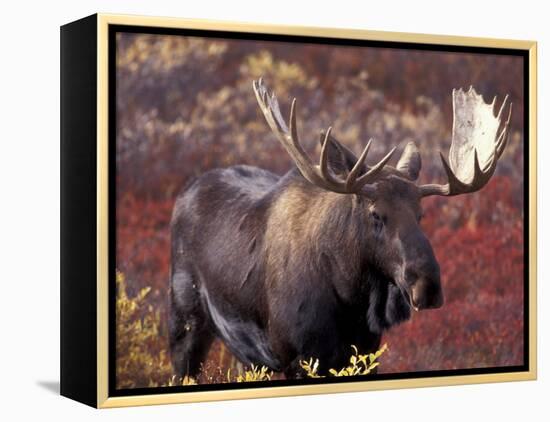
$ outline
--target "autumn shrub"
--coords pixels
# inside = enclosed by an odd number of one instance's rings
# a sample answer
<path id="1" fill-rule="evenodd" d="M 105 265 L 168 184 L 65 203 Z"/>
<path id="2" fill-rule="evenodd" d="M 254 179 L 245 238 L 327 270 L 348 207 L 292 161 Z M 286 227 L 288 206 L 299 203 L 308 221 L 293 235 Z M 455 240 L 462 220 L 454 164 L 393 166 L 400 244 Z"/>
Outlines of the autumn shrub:
<path id="1" fill-rule="evenodd" d="M 236 382 L 240 383 L 242 382 L 265 381 L 270 381 L 273 376 L 273 371 L 269 370 L 269 368 L 265 366 L 260 367 L 252 364 L 249 369 L 238 373 L 236 376 L 233 376 L 231 369 L 228 370 L 227 377 L 228 382 Z"/>
<path id="2" fill-rule="evenodd" d="M 363 375 L 369 375 L 374 369 L 378 367 L 380 363 L 378 360 L 383 353 L 388 349 L 385 343 L 380 349 L 373 353 L 360 354 L 356 346 L 352 345 L 352 353 L 349 359 L 348 365 L 340 369 L 330 368 L 328 370 L 329 376 L 338 377 L 345 377 Z M 320 364 L 319 359 L 310 358 L 309 360 L 302 360 L 300 363 L 301 368 L 305 371 L 307 377 L 312 378 L 322 378 L 325 376 L 319 375 Z"/>
<path id="3" fill-rule="evenodd" d="M 153 307 L 151 297 L 152 289 L 148 287 L 140 288 L 135 294 L 129 295 L 127 277 L 121 272 L 117 272 L 116 279 L 116 384 L 119 389 L 144 387 L 181 386 L 197 384 L 200 380 L 189 377 L 180 378 L 174 374 L 169 357 L 165 318 L 161 318 L 160 310 Z M 221 382 L 241 382 L 253 379 L 262 380 L 271 375 L 265 369 L 254 367 L 237 374 L 234 378 L 227 377 Z M 212 379 L 211 370 L 204 370 L 200 375 L 201 380 Z"/>
<path id="4" fill-rule="evenodd" d="M 152 305 L 148 304 L 146 299 L 150 292 L 150 287 L 141 288 L 134 296 L 128 296 L 125 276 L 118 271 L 116 278 L 117 295 L 116 302 L 116 383 L 118 388 L 130 388 L 150 386 L 158 386 L 168 384 L 172 378 L 172 369 L 166 351 L 159 342 L 161 321 L 158 310 L 154 310 Z"/>

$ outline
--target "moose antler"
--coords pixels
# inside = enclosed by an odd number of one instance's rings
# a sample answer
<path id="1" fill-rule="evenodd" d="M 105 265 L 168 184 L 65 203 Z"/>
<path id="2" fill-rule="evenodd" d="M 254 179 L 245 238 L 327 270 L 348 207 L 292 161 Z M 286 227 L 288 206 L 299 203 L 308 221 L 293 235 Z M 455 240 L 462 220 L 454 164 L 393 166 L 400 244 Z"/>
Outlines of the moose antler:
<path id="1" fill-rule="evenodd" d="M 502 129 L 498 134 L 501 123 L 501 117 L 507 101 L 508 95 L 504 100 L 496 117 L 494 115 L 496 96 L 491 104 L 485 103 L 481 95 L 477 94 L 471 86 L 469 91 L 465 92 L 461 89 L 453 91 L 453 124 L 452 139 L 449 154 L 449 164 L 445 159 L 442 153 L 440 153 L 442 163 L 448 178 L 448 183 L 444 185 L 430 184 L 420 186 L 422 196 L 438 195 L 451 196 L 478 191 L 487 184 L 494 173 L 497 163 L 505 148 L 508 138 L 508 129 L 513 105 L 510 103 L 508 117 Z"/>
<path id="2" fill-rule="evenodd" d="M 370 168 L 367 172 L 359 177 L 373 139 L 370 139 L 354 166 L 347 176 L 346 180 L 342 180 L 331 173 L 328 167 L 328 145 L 330 141 L 331 126 L 326 132 L 323 139 L 320 160 L 318 165 L 314 164 L 300 144 L 297 130 L 296 117 L 296 97 L 292 102 L 288 127 L 283 118 L 278 103 L 274 93 L 269 94 L 261 78 L 257 81 L 253 81 L 253 87 L 258 103 L 270 127 L 293 160 L 304 177 L 313 184 L 324 189 L 340 193 L 358 193 L 364 186 L 373 182 L 389 160 L 395 151 L 395 147 L 375 165 Z"/>

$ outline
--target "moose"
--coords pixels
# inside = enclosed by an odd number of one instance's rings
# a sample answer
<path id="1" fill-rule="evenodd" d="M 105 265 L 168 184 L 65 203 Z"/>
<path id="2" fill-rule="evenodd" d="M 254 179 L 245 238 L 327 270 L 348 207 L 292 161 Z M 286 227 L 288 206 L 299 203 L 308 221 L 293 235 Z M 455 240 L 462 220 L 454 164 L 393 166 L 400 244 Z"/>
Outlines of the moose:
<path id="1" fill-rule="evenodd" d="M 365 165 L 372 138 L 358 157 L 332 136 L 330 127 L 320 133 L 321 150 L 319 164 L 314 163 L 301 145 L 298 134 L 295 97 L 292 102 L 288 124 L 283 117 L 276 98 L 261 80 L 253 81 L 253 88 L 260 108 L 269 126 L 296 165 L 281 177 L 261 168 L 242 165 L 208 171 L 190 183 L 176 199 L 171 222 L 171 262 L 169 336 L 172 362 L 177 376 L 196 376 L 214 338 L 218 337 L 242 363 L 264 365 L 291 378 L 305 376 L 299 362 L 312 357 L 320 359 L 319 374 L 346 365 L 352 344 L 365 353 L 379 349 L 383 331 L 410 318 L 413 311 L 442 307 L 444 301 L 439 266 L 429 241 L 420 226 L 422 198 L 433 195 L 452 196 L 476 192 L 488 183 L 506 146 L 512 108 L 510 104 L 506 122 L 501 119 L 508 97 L 504 100 L 495 118 L 495 99 L 490 105 L 471 87 L 468 91 L 453 90 L 453 129 L 448 161 L 440 153 L 447 184 L 415 184 L 421 169 L 421 157 L 414 143 L 408 143 L 394 168 L 387 164 L 396 152 L 395 146 L 375 165 Z"/>

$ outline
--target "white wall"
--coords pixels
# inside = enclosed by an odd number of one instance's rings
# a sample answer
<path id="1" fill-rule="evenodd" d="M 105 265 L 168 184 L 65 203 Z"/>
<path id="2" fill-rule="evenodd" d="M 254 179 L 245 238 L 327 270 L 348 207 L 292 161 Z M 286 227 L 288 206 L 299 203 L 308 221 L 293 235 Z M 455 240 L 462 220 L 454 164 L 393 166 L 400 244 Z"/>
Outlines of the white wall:
<path id="1" fill-rule="evenodd" d="M 0 288 L 1 335 L 0 362 L 1 414 L 12 414 L 7 420 L 34 418 L 82 420 L 100 417 L 111 420 L 126 418 L 137 420 L 171 418 L 233 421 L 250 419 L 291 420 L 298 418 L 353 421 L 402 420 L 548 420 L 550 389 L 548 358 L 548 290 L 549 260 L 539 259 L 539 381 L 531 382 L 362 393 L 126 409 L 97 412 L 54 394 L 51 390 L 58 378 L 59 324 L 59 25 L 95 12 L 127 13 L 289 24 L 525 39 L 539 40 L 539 163 L 549 162 L 548 129 L 549 95 L 545 76 L 550 72 L 548 49 L 549 41 L 548 20 L 541 1 L 490 2 L 463 0 L 456 2 L 399 1 L 357 2 L 342 0 L 328 3 L 279 0 L 273 2 L 219 1 L 110 1 L 32 2 L 20 0 L 2 2 L 0 85 L 0 182 L 0 239 L 1 243 Z M 544 216 L 550 212 L 549 201 L 542 193 L 546 190 L 549 170 L 541 167 L 539 173 L 539 239 L 550 235 Z M 548 242 L 539 242 L 539 258 L 549 254 Z"/>

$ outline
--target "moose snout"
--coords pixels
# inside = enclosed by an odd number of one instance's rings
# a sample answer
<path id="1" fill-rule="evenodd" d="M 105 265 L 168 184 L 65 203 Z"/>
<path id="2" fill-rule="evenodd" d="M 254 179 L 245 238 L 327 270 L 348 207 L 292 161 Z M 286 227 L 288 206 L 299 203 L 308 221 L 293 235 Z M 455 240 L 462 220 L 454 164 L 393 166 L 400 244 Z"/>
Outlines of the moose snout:
<path id="1" fill-rule="evenodd" d="M 440 280 L 440 273 L 438 263 L 434 260 L 428 260 L 423 263 L 423 265 L 419 265 L 414 268 L 409 267 L 406 272 L 406 276 L 409 287 L 409 291 L 411 304 L 416 310 L 440 308 L 444 302 L 444 297 Z"/>
<path id="2" fill-rule="evenodd" d="M 406 262 L 405 278 L 408 286 L 411 304 L 416 310 L 440 308 L 444 302 L 444 298 L 440 278 L 440 268 L 429 242 L 422 232 L 410 232 L 407 238 L 408 244 L 411 248 L 407 257 Z"/>
<path id="3" fill-rule="evenodd" d="M 444 301 L 443 291 L 439 279 L 435 280 L 423 277 L 425 278 L 419 278 L 413 285 L 411 289 L 411 298 L 412 304 L 417 310 L 426 309 L 432 309 L 439 308 L 443 305 Z"/>

